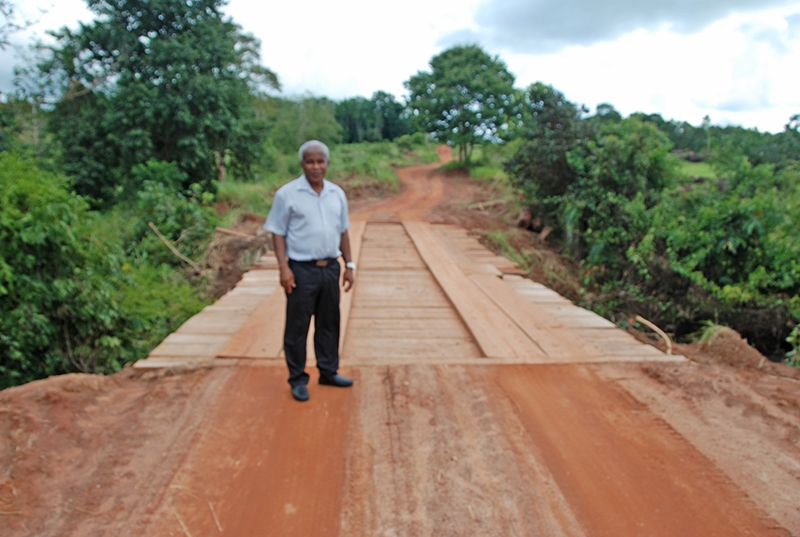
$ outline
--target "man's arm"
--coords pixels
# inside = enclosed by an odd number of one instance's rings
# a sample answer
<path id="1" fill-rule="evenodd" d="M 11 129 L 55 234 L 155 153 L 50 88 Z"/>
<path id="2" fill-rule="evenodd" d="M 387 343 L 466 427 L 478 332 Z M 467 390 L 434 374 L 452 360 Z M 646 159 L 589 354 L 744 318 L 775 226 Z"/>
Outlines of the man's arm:
<path id="1" fill-rule="evenodd" d="M 340 247 L 345 263 L 353 262 L 348 232 L 346 229 L 341 236 Z M 353 285 L 355 278 L 355 274 L 354 270 L 350 268 L 346 268 L 344 273 L 343 280 L 344 291 L 349 292 Z"/>
<path id="2" fill-rule="evenodd" d="M 292 290 L 296 286 L 293 273 L 288 264 L 286 239 L 284 236 L 273 234 L 273 243 L 276 257 L 278 262 L 280 274 L 280 282 L 287 294 L 291 294 Z"/>

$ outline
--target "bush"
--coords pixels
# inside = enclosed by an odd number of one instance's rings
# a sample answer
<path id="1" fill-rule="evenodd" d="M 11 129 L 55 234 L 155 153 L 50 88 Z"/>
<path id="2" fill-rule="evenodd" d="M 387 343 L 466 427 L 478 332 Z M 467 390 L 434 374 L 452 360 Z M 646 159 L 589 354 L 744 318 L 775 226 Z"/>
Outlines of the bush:
<path id="1" fill-rule="evenodd" d="M 164 236 L 174 244 L 182 254 L 192 259 L 197 259 L 204 254 L 206 245 L 216 223 L 216 218 L 212 209 L 206 206 L 214 197 L 203 192 L 199 184 L 194 184 L 184 192 L 181 186 L 186 177 L 174 163 L 151 161 L 146 164 L 135 167 L 132 174 L 142 186 L 137 195 L 135 234 L 134 240 L 137 245 L 137 252 L 145 255 L 156 263 L 179 264 L 178 258 L 174 256 L 152 231 L 148 224 L 152 222 Z"/>
<path id="2" fill-rule="evenodd" d="M 19 157 L 5 153 L 0 155 L 0 370 L 3 387 L 67 371 L 108 372 L 119 368 L 125 357 L 119 335 L 126 323 L 118 302 L 118 291 L 125 277 L 121 269 L 122 251 L 92 239 L 89 232 L 96 224 L 96 216 L 88 211 L 87 202 L 69 192 L 66 178 L 44 172 Z"/>

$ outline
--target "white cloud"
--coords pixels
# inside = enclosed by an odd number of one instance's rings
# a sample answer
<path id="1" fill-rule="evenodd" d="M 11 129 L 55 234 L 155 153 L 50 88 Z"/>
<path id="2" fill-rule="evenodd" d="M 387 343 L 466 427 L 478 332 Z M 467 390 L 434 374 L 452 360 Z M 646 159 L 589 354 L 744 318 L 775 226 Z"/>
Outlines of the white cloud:
<path id="1" fill-rule="evenodd" d="M 473 37 L 487 44 L 522 53 L 535 53 L 554 52 L 573 45 L 589 46 L 598 42 L 611 41 L 638 29 L 653 31 L 667 29 L 682 34 L 693 33 L 716 21 L 737 13 L 759 11 L 770 7 L 796 4 L 796 0 L 676 0 L 644 1 L 636 0 L 512 0 L 484 0 L 476 10 L 473 26 L 457 31 L 455 38 Z"/>
<path id="2" fill-rule="evenodd" d="M 337 99 L 357 95 L 371 96 L 374 91 L 383 90 L 399 96 L 405 92 L 402 82 L 419 70 L 427 68 L 428 60 L 438 51 L 435 43 L 439 36 L 469 23 L 477 0 L 408 0 L 400 4 L 384 4 L 363 0 L 336 2 L 313 0 L 300 3 L 278 3 L 260 4 L 246 0 L 232 0 L 226 11 L 246 30 L 257 35 L 262 41 L 263 63 L 277 72 L 288 95 L 307 91 Z"/>
<path id="3" fill-rule="evenodd" d="M 626 115 L 636 111 L 653 113 L 698 124 L 707 113 L 715 123 L 736 124 L 773 131 L 781 130 L 791 114 L 800 112 L 800 107 L 795 90 L 800 82 L 796 66 L 800 57 L 800 40 L 792 35 L 786 20 L 787 10 L 770 10 L 757 15 L 733 15 L 694 34 L 683 36 L 664 29 L 652 32 L 638 30 L 613 41 L 588 47 L 572 46 L 556 54 L 535 55 L 501 52 L 522 86 L 538 80 L 553 85 L 573 101 L 586 104 L 593 109 L 599 102 L 609 102 Z M 784 47 L 776 47 L 774 42 L 780 42 Z"/>

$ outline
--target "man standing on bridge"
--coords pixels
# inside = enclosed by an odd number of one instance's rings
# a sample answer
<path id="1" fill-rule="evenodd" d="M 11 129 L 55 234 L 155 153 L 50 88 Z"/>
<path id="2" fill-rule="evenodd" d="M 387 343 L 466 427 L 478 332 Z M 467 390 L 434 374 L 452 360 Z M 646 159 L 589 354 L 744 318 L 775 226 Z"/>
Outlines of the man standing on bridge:
<path id="1" fill-rule="evenodd" d="M 319 384 L 349 388 L 354 381 L 338 374 L 340 325 L 339 291 L 340 269 L 338 257 L 343 256 L 346 267 L 343 278 L 344 292 L 350 291 L 354 282 L 356 266 L 352 259 L 348 231 L 350 225 L 346 195 L 341 188 L 325 179 L 329 163 L 329 148 L 321 142 L 313 140 L 302 145 L 298 151 L 304 174 L 278 189 L 264 228 L 273 234 L 273 241 L 280 272 L 280 282 L 287 295 L 286 322 L 284 336 L 284 350 L 288 367 L 292 396 L 299 401 L 306 401 L 309 397 L 306 386 L 310 377 L 305 371 L 307 351 L 306 345 L 311 316 L 315 317 L 314 347 L 320 376 Z"/>

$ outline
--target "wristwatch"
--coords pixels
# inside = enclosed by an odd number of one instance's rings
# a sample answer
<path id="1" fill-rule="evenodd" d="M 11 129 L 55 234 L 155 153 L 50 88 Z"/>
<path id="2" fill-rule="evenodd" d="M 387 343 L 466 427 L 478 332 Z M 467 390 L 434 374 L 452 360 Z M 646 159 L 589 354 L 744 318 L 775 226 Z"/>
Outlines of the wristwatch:
<path id="1" fill-rule="evenodd" d="M 351 261 L 346 263 L 345 266 L 348 269 L 356 270 L 357 266 L 356 263 Z"/>

